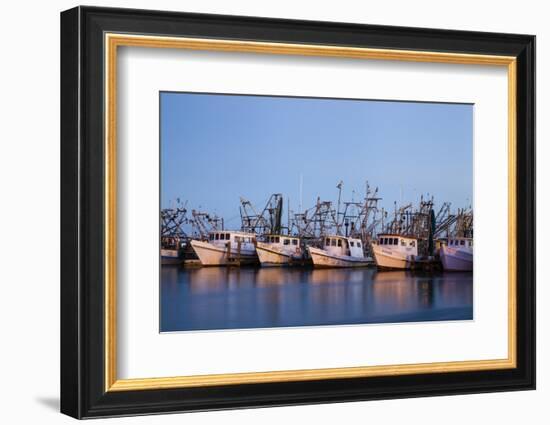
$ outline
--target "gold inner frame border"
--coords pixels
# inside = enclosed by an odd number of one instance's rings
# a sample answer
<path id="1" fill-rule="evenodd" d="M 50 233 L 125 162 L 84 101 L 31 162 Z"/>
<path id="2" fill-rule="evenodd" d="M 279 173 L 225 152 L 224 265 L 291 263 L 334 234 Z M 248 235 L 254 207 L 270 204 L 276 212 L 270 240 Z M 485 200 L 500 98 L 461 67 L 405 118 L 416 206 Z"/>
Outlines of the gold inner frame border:
<path id="1" fill-rule="evenodd" d="M 104 373 L 105 391 L 127 391 L 263 383 L 404 375 L 427 373 L 442 373 L 491 370 L 515 368 L 517 364 L 516 341 L 517 336 L 516 305 L 517 230 L 516 225 L 516 156 L 517 152 L 516 105 L 516 89 L 517 85 L 516 58 L 512 56 L 505 56 L 367 48 L 247 41 L 106 33 L 104 37 L 105 55 L 104 71 L 105 75 L 105 123 L 104 136 L 105 158 L 105 247 L 105 272 L 104 277 L 105 301 L 105 366 Z M 116 171 L 117 155 L 116 144 L 117 112 L 116 108 L 117 90 L 117 52 L 119 46 L 239 52 L 288 55 L 316 56 L 400 61 L 502 66 L 507 67 L 508 77 L 508 358 L 502 359 L 370 366 L 274 371 L 202 375 L 121 379 L 117 379 L 116 267 L 117 263 L 116 222 Z"/>

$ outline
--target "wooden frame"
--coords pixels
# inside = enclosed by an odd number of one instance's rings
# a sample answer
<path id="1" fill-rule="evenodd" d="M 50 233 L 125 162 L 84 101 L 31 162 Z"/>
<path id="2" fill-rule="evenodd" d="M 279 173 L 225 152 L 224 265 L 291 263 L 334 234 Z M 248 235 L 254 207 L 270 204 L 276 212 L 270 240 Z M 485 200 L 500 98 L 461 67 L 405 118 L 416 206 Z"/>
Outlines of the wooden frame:
<path id="1" fill-rule="evenodd" d="M 534 304 L 535 248 L 534 229 L 534 36 L 494 34 L 219 16 L 80 7 L 62 13 L 62 338 L 61 410 L 71 416 L 84 417 L 355 400 L 534 388 Z M 116 183 L 116 62 L 117 46 L 139 46 L 269 53 L 508 66 L 509 96 L 509 289 L 508 358 L 500 360 L 310 370 L 122 380 L 116 376 Z"/>

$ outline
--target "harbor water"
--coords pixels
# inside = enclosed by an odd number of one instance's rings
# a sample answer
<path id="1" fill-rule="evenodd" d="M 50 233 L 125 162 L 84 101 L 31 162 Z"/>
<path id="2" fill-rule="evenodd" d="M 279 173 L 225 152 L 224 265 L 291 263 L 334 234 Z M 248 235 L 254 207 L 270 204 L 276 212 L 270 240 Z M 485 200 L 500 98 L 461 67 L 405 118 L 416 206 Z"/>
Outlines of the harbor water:
<path id="1" fill-rule="evenodd" d="M 373 268 L 346 269 L 213 267 L 189 268 L 163 265 L 161 271 L 161 295 L 160 304 L 161 332 L 284 327 L 301 326 L 465 320 L 473 320 L 473 273 L 436 273 L 397 271 L 378 271 Z"/>

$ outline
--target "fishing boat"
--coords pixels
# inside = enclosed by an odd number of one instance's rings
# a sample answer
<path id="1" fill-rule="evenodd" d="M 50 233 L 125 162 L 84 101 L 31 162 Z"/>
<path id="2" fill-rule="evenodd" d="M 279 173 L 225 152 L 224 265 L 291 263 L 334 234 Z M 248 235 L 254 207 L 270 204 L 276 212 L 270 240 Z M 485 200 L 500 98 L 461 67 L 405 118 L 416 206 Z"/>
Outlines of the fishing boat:
<path id="1" fill-rule="evenodd" d="M 184 260 L 185 243 L 180 238 L 176 237 L 162 237 L 161 240 L 161 265 L 179 265 L 183 264 Z"/>
<path id="2" fill-rule="evenodd" d="M 440 258 L 444 271 L 473 271 L 473 239 L 466 237 L 449 238 L 447 245 L 442 245 L 440 248 Z"/>
<path id="3" fill-rule="evenodd" d="M 245 232 L 233 231 L 213 231 L 209 233 L 208 240 L 192 240 L 191 244 L 201 263 L 204 266 L 241 265 L 258 264 L 258 257 L 256 251 L 256 238 L 255 234 Z"/>
<path id="4" fill-rule="evenodd" d="M 376 264 L 380 269 L 414 269 L 421 260 L 418 255 L 418 239 L 411 236 L 405 236 L 397 234 L 380 234 L 376 243 L 371 244 Z"/>
<path id="5" fill-rule="evenodd" d="M 360 239 L 334 235 L 323 237 L 323 248 L 308 246 L 309 253 L 313 262 L 314 267 L 356 267 L 367 266 L 372 263 L 372 259 L 364 255 L 363 245 Z"/>
<path id="6" fill-rule="evenodd" d="M 266 235 L 262 241 L 258 241 L 256 245 L 256 251 L 260 262 L 262 266 L 304 265 L 306 262 L 306 252 L 302 246 L 300 238 L 287 235 Z"/>

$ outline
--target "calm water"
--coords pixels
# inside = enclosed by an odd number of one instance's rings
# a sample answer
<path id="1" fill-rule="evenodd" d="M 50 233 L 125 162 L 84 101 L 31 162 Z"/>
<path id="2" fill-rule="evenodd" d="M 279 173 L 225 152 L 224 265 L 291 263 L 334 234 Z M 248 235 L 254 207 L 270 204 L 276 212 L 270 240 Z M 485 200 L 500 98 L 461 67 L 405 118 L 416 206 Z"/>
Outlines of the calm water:
<path id="1" fill-rule="evenodd" d="M 473 318 L 473 296 L 472 273 L 417 273 L 398 271 L 378 271 L 371 269 L 226 268 L 220 267 L 188 269 L 163 265 L 161 275 L 161 331 L 207 330 L 370 323 L 380 323 L 443 320 L 465 320 Z"/>

